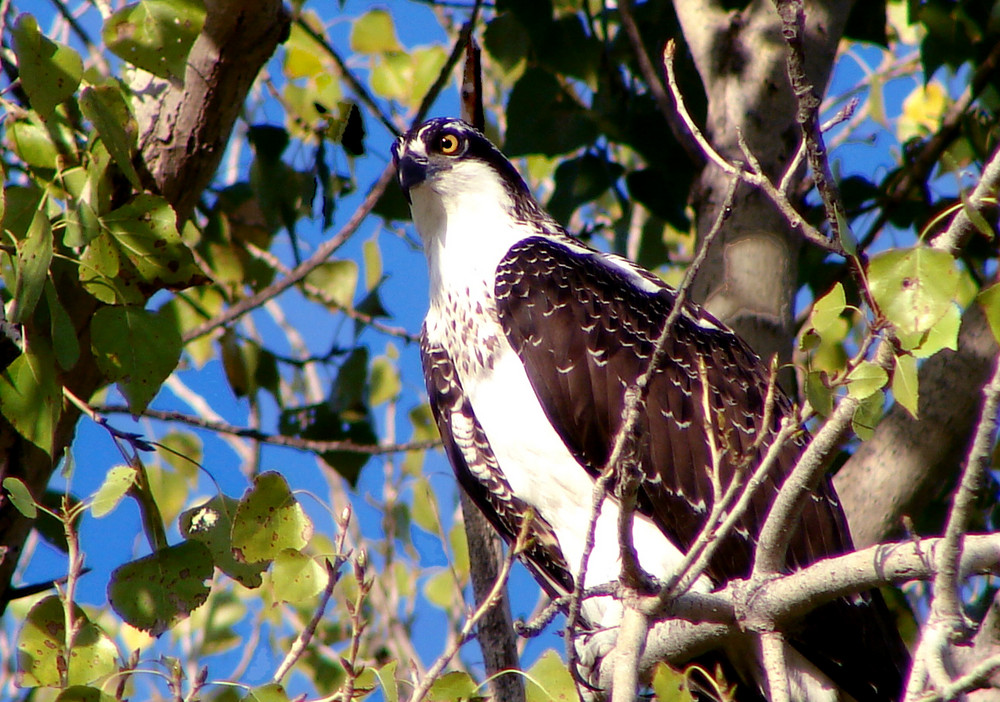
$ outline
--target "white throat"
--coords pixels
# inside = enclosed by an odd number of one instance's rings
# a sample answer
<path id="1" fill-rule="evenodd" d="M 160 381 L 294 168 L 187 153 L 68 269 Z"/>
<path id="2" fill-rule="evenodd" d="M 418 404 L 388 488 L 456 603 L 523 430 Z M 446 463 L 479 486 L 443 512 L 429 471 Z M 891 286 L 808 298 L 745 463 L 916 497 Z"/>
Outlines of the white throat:
<path id="1" fill-rule="evenodd" d="M 537 232 L 527 224 L 514 220 L 512 198 L 490 166 L 477 161 L 455 163 L 443 179 L 433 178 L 410 190 L 411 207 L 414 223 L 423 243 L 429 266 L 431 309 L 435 308 L 446 293 L 461 294 L 480 289 L 485 285 L 492 291 L 497 265 L 509 249 L 517 242 Z"/>

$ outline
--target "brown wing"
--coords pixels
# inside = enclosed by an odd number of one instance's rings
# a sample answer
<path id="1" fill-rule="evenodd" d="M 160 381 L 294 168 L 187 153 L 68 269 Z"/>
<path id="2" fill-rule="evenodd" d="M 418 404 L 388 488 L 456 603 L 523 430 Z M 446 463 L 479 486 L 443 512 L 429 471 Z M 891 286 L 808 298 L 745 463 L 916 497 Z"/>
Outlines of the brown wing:
<path id="1" fill-rule="evenodd" d="M 461 486 L 508 544 L 513 544 L 522 528 L 529 507 L 512 493 L 482 429 L 464 393 L 451 359 L 442 347 L 428 342 L 425 334 L 421 334 L 421 356 L 430 405 L 450 462 Z M 549 595 L 555 597 L 571 592 L 573 579 L 550 524 L 536 515 L 531 524 L 531 542 L 522 555 L 525 563 Z"/>
<path id="2" fill-rule="evenodd" d="M 496 305 L 506 335 L 527 369 L 529 379 L 550 421 L 575 457 L 594 476 L 604 467 L 621 421 L 625 388 L 644 372 L 674 300 L 674 292 L 647 273 L 623 261 L 536 236 L 513 246 L 497 268 Z M 677 319 L 666 346 L 665 360 L 651 382 L 645 414 L 640 419 L 639 457 L 644 476 L 637 505 L 671 539 L 686 549 L 700 532 L 712 503 L 709 441 L 712 436 L 723 451 L 720 466 L 721 482 L 726 485 L 741 466 L 757 466 L 790 403 L 781 395 L 769 426 L 763 426 L 768 370 L 744 342 L 701 309 L 690 304 Z M 876 592 L 850 600 L 838 600 L 814 612 L 791 642 L 858 700 L 887 699 L 899 692 L 907 655 L 896 631 L 884 625 L 888 612 Z M 717 585 L 749 574 L 757 536 L 780 484 L 794 466 L 802 448 L 802 442 L 785 445 L 765 485 L 757 492 L 733 533 L 721 543 L 706 572 Z M 790 570 L 852 548 L 846 521 L 829 480 L 823 480 L 805 506 L 789 547 L 787 565 Z M 860 648 L 858 642 L 868 637 L 885 643 Z M 766 440 L 754 444 L 762 432 Z"/>

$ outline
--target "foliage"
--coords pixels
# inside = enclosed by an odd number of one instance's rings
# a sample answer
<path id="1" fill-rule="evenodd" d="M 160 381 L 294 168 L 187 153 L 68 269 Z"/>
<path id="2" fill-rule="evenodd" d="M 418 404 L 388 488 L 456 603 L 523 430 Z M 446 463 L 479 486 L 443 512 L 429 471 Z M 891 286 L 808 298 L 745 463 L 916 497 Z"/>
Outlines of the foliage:
<path id="1" fill-rule="evenodd" d="M 471 565 L 453 491 L 438 451 L 412 344 L 423 303 L 422 258 L 407 227 L 405 202 L 392 188 L 380 197 L 357 235 L 350 222 L 385 163 L 389 140 L 410 124 L 443 85 L 440 112 L 458 112 L 449 60 L 472 6 L 396 2 L 335 17 L 323 3 L 293 2 L 291 30 L 248 98 L 224 163 L 189 218 L 152 181 L 142 79 L 178 86 L 207 21 L 201 0 L 149 0 L 100 6 L 59 1 L 52 12 L 14 1 L 4 19 L 4 67 L 0 282 L 0 409 L 5 427 L 61 467 L 47 492 L 19 474 L 3 475 L 4 503 L 37 521 L 17 583 L 56 579 L 55 587 L 7 602 L 4 642 L 3 695 L 65 700 L 148 699 L 286 700 L 296 695 L 404 699 L 440 652 L 458 639 L 465 618 Z M 918 377 L 923 360 L 958 346 L 961 314 L 978 303 L 1000 339 L 1000 293 L 988 284 L 996 275 L 996 192 L 973 206 L 969 196 L 998 141 L 1000 93 L 976 68 L 997 57 L 997 12 L 985 1 L 892 2 L 851 21 L 824 116 L 833 116 L 852 95 L 861 101 L 827 136 L 847 227 L 858 238 L 858 257 L 805 250 L 797 272 L 802 311 L 795 359 L 815 426 L 847 397 L 857 401 L 846 459 L 894 403 L 917 417 L 925 403 Z M 476 30 L 484 49 L 487 130 L 519 164 L 554 216 L 599 248 L 629 255 L 674 283 L 696 253 L 689 197 L 700 170 L 668 129 L 617 10 L 589 0 L 501 1 L 482 11 Z M 703 124 L 708 106 L 671 3 L 650 1 L 633 8 L 648 53 L 656 58 L 669 37 L 679 42 L 680 90 L 696 121 Z M 529 701 L 576 699 L 572 678 L 554 652 L 536 653 L 524 672 Z M 430 687 L 427 700 L 476 699 L 486 685 L 475 649 L 469 646 Z M 956 252 L 930 245 L 959 211 L 973 221 L 973 239 Z M 327 240 L 343 245 L 284 293 L 272 287 Z M 685 676 L 662 667 L 651 680 L 659 699 L 674 699 Z M 806 186 L 793 199 L 811 225 L 823 227 L 820 197 Z M 920 533 L 936 530 L 946 506 L 941 497 L 913 520 Z M 891 338 L 891 361 L 876 359 L 872 347 Z M 264 298 L 233 320 L 223 315 L 263 293 Z M 72 444 L 59 423 L 82 416 Z M 536 594 L 517 599 L 515 612 L 530 615 Z M 992 527 L 992 514 L 983 508 L 976 525 Z M 551 634 L 538 649 L 559 646 Z"/>

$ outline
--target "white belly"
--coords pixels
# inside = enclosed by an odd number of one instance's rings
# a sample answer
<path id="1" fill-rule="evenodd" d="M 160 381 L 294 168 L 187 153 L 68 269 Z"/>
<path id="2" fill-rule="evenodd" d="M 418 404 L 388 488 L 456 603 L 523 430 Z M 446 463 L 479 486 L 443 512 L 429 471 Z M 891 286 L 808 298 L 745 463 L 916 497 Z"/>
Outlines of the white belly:
<path id="1" fill-rule="evenodd" d="M 551 426 L 529 382 L 523 366 L 511 348 L 504 342 L 505 347 L 489 373 L 463 381 L 476 415 L 486 434 L 499 464 L 513 492 L 532 506 L 554 529 L 565 557 L 575 575 L 578 571 L 584 548 L 593 500 L 594 482 L 572 455 Z M 618 506 L 612 499 L 605 499 L 596 527 L 594 547 L 589 558 L 585 586 L 590 587 L 616 580 L 620 572 L 621 559 L 617 535 Z M 640 564 L 650 574 L 663 579 L 671 574 L 683 555 L 646 517 L 636 514 L 633 525 L 633 536 Z M 608 602 L 594 602 L 588 614 L 596 620 L 602 619 Z M 703 576 L 694 588 L 701 591 L 709 591 L 712 585 Z"/>

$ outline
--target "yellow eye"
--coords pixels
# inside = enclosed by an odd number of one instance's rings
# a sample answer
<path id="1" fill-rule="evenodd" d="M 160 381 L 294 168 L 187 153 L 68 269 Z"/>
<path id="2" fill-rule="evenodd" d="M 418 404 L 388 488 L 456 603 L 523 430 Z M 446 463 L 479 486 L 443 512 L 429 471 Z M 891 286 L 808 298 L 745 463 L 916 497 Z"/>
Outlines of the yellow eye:
<path id="1" fill-rule="evenodd" d="M 460 141 L 456 135 L 452 134 L 443 134 L 439 140 L 439 149 L 442 154 L 447 155 L 454 155 L 459 151 Z"/>

